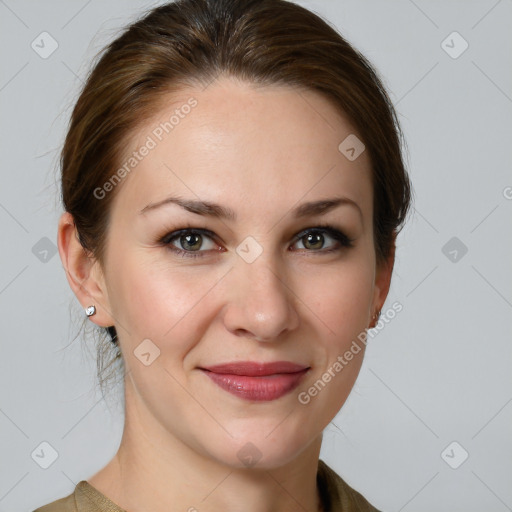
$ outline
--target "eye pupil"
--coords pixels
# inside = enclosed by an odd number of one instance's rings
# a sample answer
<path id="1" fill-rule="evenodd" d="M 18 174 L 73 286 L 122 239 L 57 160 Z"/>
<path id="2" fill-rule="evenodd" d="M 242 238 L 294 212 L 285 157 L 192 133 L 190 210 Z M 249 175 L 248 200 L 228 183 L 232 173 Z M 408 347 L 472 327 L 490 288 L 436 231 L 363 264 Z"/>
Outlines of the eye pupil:
<path id="1" fill-rule="evenodd" d="M 322 247 L 324 243 L 324 239 L 323 235 L 317 232 L 313 233 L 309 233 L 304 237 L 305 241 L 304 245 L 306 248 L 313 249 L 318 249 Z"/>
<path id="2" fill-rule="evenodd" d="M 180 243 L 182 247 L 186 250 L 197 250 L 201 247 L 202 243 L 202 236 L 198 234 L 187 234 L 189 235 L 184 235 L 180 237 Z"/>

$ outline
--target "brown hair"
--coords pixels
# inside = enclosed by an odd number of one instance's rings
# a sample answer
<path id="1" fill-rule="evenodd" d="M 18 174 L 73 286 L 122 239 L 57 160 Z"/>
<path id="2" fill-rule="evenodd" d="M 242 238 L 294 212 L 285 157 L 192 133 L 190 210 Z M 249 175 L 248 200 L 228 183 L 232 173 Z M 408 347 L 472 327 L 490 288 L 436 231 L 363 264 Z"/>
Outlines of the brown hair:
<path id="1" fill-rule="evenodd" d="M 134 130 L 157 113 L 164 96 L 183 87 L 209 83 L 222 74 L 260 85 L 289 85 L 316 91 L 322 94 L 351 121 L 365 145 L 371 159 L 374 194 L 374 241 L 377 263 L 385 261 L 404 222 L 412 199 L 412 191 L 401 153 L 401 145 L 404 141 L 395 111 L 382 83 L 372 65 L 335 30 L 319 17 L 301 6 L 284 0 L 179 0 L 158 7 L 130 26 L 105 49 L 89 76 L 74 108 L 61 157 L 62 196 L 65 210 L 72 213 L 81 245 L 102 263 L 111 202 L 118 188 L 99 200 L 93 191 L 108 181 L 120 164 L 120 156 Z"/>

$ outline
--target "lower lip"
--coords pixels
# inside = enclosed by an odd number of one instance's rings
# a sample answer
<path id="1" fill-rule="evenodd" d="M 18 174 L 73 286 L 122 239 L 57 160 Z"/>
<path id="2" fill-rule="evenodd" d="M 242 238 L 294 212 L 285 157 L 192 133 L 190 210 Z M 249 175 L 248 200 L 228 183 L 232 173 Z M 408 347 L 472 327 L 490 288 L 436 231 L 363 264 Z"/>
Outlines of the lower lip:
<path id="1" fill-rule="evenodd" d="M 255 377 L 238 375 L 213 373 L 214 372 L 202 370 L 213 382 L 223 389 L 241 398 L 251 401 L 269 401 L 277 399 L 290 392 L 298 386 L 301 379 L 307 373 L 308 368 L 299 372 L 284 374 L 278 374 L 266 376 L 259 376 Z"/>

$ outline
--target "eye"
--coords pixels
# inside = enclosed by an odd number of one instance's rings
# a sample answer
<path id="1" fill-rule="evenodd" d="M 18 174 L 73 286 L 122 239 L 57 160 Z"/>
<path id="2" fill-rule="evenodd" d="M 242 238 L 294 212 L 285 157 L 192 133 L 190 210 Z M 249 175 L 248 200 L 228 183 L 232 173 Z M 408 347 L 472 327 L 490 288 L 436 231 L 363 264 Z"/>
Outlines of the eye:
<path id="1" fill-rule="evenodd" d="M 172 232 L 162 238 L 160 242 L 165 245 L 171 250 L 181 256 L 188 257 L 199 257 L 205 255 L 201 253 L 217 249 L 220 250 L 219 246 L 213 241 L 215 235 L 211 232 L 207 230 L 197 229 L 183 229 L 181 230 Z"/>
<path id="2" fill-rule="evenodd" d="M 323 226 L 317 226 L 303 231 L 297 235 L 296 242 L 303 245 L 298 249 L 300 250 L 304 249 L 309 252 L 330 252 L 344 248 L 348 248 L 353 246 L 353 240 L 346 236 L 344 233 L 330 225 L 325 225 Z"/>
<path id="3" fill-rule="evenodd" d="M 216 236 L 213 232 L 205 229 L 185 228 L 170 233 L 161 238 L 159 242 L 180 257 L 205 257 L 207 252 L 215 251 L 220 252 L 225 250 L 215 242 Z M 318 253 L 322 254 L 329 253 L 352 247 L 354 239 L 351 239 L 335 227 L 328 225 L 322 225 L 304 230 L 295 236 L 295 241 L 293 245 L 299 244 L 303 245 L 297 250 L 313 253 Z"/>

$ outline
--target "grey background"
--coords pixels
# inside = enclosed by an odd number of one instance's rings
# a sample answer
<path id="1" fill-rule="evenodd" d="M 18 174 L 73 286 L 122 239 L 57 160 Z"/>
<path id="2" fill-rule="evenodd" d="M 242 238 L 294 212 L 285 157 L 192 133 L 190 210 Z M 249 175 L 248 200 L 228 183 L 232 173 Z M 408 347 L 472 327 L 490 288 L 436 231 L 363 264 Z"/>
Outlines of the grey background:
<path id="1" fill-rule="evenodd" d="M 511 263 L 512 179 L 511 167 L 512 117 L 512 1 L 321 0 L 300 3 L 323 15 L 375 64 L 384 79 L 397 108 L 408 143 L 410 171 L 416 194 L 414 213 L 399 238 L 395 273 L 385 310 L 398 300 L 404 309 L 370 341 L 361 374 L 348 401 L 325 432 L 321 457 L 354 487 L 383 511 L 512 511 L 512 414 L 511 357 L 512 267 Z M 78 481 L 90 477 L 115 455 L 122 431 L 121 411 L 107 406 L 96 388 L 94 349 L 72 341 L 81 317 L 70 314 L 69 303 L 76 303 L 55 250 L 57 221 L 61 212 L 55 182 L 58 156 L 70 110 L 94 54 L 116 35 L 119 29 L 152 4 L 140 1 L 28 1 L 0 0 L 1 72 L 0 76 L 1 148 L 0 224 L 2 241 L 0 275 L 1 382 L 0 391 L 0 512 L 27 511 L 70 493 Z M 56 52 L 43 60 L 30 45 L 45 30 L 59 43 Z M 441 43 L 456 30 L 470 46 L 456 59 L 447 54 Z M 59 458 L 46 470 L 31 455 L 45 441 L 56 450 Z M 462 49 L 462 40 L 447 39 L 452 54 Z M 464 449 L 470 457 L 455 470 L 448 463 L 460 463 Z M 459 444 L 445 456 L 440 455 L 453 440 Z"/>

